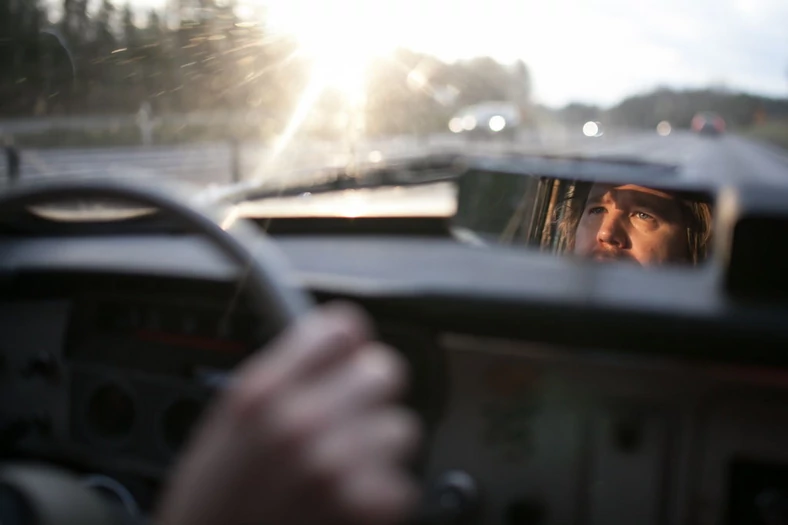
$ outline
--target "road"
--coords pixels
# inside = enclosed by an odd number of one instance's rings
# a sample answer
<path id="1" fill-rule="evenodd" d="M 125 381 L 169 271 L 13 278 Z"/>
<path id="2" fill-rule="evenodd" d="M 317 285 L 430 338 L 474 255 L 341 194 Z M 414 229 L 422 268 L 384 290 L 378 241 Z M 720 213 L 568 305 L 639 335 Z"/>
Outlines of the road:
<path id="1" fill-rule="evenodd" d="M 788 183 L 788 153 L 775 147 L 750 141 L 737 136 L 703 137 L 680 131 L 663 138 L 655 133 L 626 131 L 606 134 L 597 138 L 589 138 L 579 134 L 547 134 L 540 137 L 525 135 L 516 147 L 520 151 L 632 158 L 679 165 L 683 177 L 698 181 L 733 183 L 748 180 L 781 184 Z M 233 181 L 231 145 L 218 143 L 179 146 L 125 147 L 97 149 L 24 150 L 22 158 L 22 177 L 27 179 L 42 177 L 62 177 L 86 175 L 147 178 L 152 179 L 171 178 L 200 185 L 223 184 Z M 310 170 L 329 165 L 342 165 L 348 158 L 343 144 L 295 142 L 277 153 L 272 148 L 259 144 L 246 143 L 239 146 L 239 171 L 243 180 L 257 180 L 268 183 L 281 182 L 286 175 L 290 183 L 306 177 Z M 472 151 L 478 147 L 450 134 L 418 138 L 402 137 L 357 144 L 357 158 L 374 161 L 389 156 L 400 156 L 421 151 L 447 149 Z M 294 170 L 302 170 L 300 175 L 295 175 Z M 2 165 L 0 175 L 6 170 Z"/>
<path id="2" fill-rule="evenodd" d="M 723 183 L 736 183 L 744 181 L 755 181 L 779 184 L 788 184 L 788 152 L 774 146 L 753 141 L 734 135 L 715 137 L 699 136 L 687 131 L 679 131 L 663 137 L 655 133 L 637 132 L 619 132 L 597 138 L 580 137 L 553 144 L 547 143 L 544 149 L 557 153 L 596 156 L 613 156 L 633 158 L 654 162 L 673 164 L 680 168 L 682 176 L 690 180 Z"/>

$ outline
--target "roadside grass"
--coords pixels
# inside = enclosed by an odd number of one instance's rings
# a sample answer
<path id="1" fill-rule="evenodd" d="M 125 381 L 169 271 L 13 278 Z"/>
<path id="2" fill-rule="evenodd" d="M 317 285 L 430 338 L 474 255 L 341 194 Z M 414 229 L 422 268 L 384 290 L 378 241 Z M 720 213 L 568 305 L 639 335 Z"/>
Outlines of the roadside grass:
<path id="1" fill-rule="evenodd" d="M 788 121 L 773 121 L 749 128 L 743 135 L 749 138 L 766 142 L 779 146 L 788 150 Z"/>

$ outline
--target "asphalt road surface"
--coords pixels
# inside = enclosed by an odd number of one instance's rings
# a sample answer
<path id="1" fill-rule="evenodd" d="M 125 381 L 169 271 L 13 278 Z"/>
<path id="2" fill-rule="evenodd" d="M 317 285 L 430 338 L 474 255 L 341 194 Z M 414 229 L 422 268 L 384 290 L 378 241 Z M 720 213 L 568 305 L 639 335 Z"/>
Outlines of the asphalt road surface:
<path id="1" fill-rule="evenodd" d="M 753 141 L 735 135 L 711 136 L 700 136 L 687 131 L 678 131 L 664 137 L 654 133 L 639 132 L 635 133 L 618 132 L 596 138 L 583 137 L 566 141 L 562 144 L 547 144 L 544 149 L 558 153 L 633 158 L 654 162 L 671 164 L 679 167 L 683 177 L 693 180 L 726 183 L 736 183 L 744 181 L 755 181 L 779 184 L 788 184 L 788 151 L 771 145 Z"/>
<path id="2" fill-rule="evenodd" d="M 85 176 L 131 177 L 153 179 L 170 178 L 200 185 L 225 184 L 234 181 L 234 171 L 244 180 L 258 180 L 264 182 L 304 182 L 313 170 L 329 165 L 341 165 L 348 160 L 348 145 L 297 141 L 278 151 L 264 145 L 246 143 L 239 146 L 238 163 L 234 169 L 232 149 L 230 143 L 204 144 L 180 146 L 125 147 L 94 149 L 22 150 L 22 178 Z M 680 166 L 682 176 L 695 180 L 726 183 L 750 180 L 781 184 L 788 183 L 788 152 L 772 146 L 755 142 L 733 135 L 702 137 L 682 130 L 665 137 L 650 132 L 621 130 L 592 139 L 579 133 L 544 133 L 540 136 L 526 134 L 513 146 L 520 151 L 639 159 Z M 512 144 L 468 142 L 464 137 L 443 134 L 424 137 L 398 137 L 355 145 L 355 156 L 361 160 L 372 161 L 426 151 L 455 150 L 512 149 Z M 0 173 L 6 170 L 3 162 Z"/>

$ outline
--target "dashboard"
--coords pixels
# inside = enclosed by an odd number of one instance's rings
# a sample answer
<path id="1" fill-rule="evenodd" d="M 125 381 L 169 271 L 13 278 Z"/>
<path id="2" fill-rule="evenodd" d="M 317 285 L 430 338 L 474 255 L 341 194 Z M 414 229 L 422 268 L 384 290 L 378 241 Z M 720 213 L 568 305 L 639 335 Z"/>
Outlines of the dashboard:
<path id="1" fill-rule="evenodd" d="M 783 309 L 735 301 L 725 295 L 721 270 L 713 265 L 693 273 L 590 266 L 503 249 L 480 249 L 447 240 L 410 238 L 303 236 L 276 238 L 294 268 L 290 284 L 307 288 L 319 302 L 340 298 L 358 301 L 375 317 L 381 337 L 404 353 L 414 378 L 407 401 L 425 421 L 429 440 L 415 466 L 425 481 L 427 504 L 443 508 L 442 523 L 539 524 L 587 523 L 736 524 L 781 523 L 788 499 L 788 421 L 788 330 Z M 154 504 L 159 484 L 209 397 L 226 382 L 230 370 L 273 336 L 264 319 L 253 316 L 231 266 L 198 237 L 145 235 L 114 237 L 0 238 L 0 420 L 4 458 L 37 458 L 79 471 L 82 478 L 133 513 L 142 514 Z"/>

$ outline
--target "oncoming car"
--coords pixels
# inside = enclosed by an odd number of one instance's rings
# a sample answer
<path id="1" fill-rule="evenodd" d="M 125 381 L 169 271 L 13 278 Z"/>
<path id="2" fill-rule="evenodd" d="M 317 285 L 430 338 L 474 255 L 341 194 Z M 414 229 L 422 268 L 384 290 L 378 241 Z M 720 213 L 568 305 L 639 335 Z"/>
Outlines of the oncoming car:
<path id="1" fill-rule="evenodd" d="M 463 108 L 450 120 L 448 126 L 451 132 L 458 134 L 464 134 L 475 137 L 495 137 L 514 138 L 521 123 L 520 111 L 517 105 L 506 102 L 486 102 Z"/>
<path id="2" fill-rule="evenodd" d="M 726 129 L 726 124 L 723 118 L 718 114 L 711 112 L 702 112 L 695 115 L 692 120 L 691 125 L 692 131 L 702 135 L 717 136 L 723 134 Z"/>

